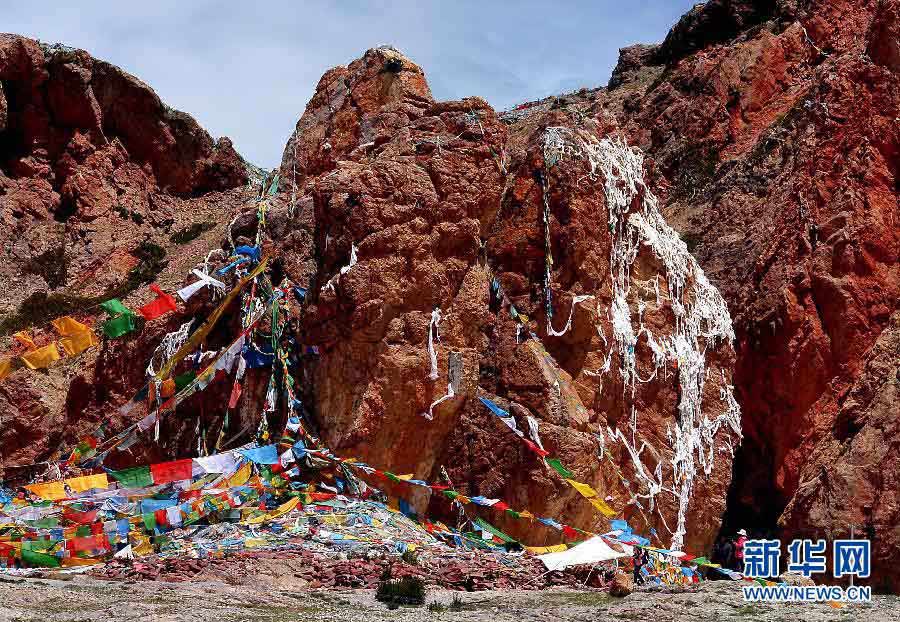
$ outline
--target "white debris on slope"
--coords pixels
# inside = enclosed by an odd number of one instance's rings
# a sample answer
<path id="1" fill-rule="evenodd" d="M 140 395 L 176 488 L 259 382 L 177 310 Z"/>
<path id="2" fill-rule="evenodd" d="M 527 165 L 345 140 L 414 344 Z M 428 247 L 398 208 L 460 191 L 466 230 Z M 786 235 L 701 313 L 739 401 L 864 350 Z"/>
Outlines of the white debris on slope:
<path id="1" fill-rule="evenodd" d="M 331 277 L 327 283 L 322 288 L 322 292 L 329 290 L 333 292 L 335 291 L 335 285 L 340 276 L 348 273 L 357 263 L 357 248 L 354 242 L 351 245 L 351 253 L 348 265 L 341 267 L 338 273 Z"/>
<path id="2" fill-rule="evenodd" d="M 707 373 L 705 350 L 723 342 L 733 343 L 734 335 L 730 314 L 720 293 L 709 281 L 678 235 L 665 221 L 660 212 L 657 198 L 644 183 L 643 156 L 639 149 L 631 148 L 621 139 L 598 139 L 591 134 L 554 126 L 545 131 L 543 150 L 546 167 L 551 167 L 567 160 L 585 161 L 589 167 L 587 178 L 601 181 L 608 206 L 608 228 L 612 239 L 610 261 L 612 300 L 609 316 L 625 389 L 630 386 L 633 399 L 636 382 L 648 382 L 671 365 L 677 365 L 680 388 L 677 423 L 667 434 L 673 453 L 671 487 L 664 486 L 662 469 L 658 467 L 652 475 L 640 462 L 641 450 L 636 450 L 636 412 L 631 417 L 631 443 L 617 429 L 616 437 L 625 444 L 634 463 L 634 471 L 647 487 L 649 500 L 662 491 L 670 492 L 678 500 L 678 521 L 671 544 L 673 549 L 681 549 L 686 531 L 686 516 L 698 464 L 708 476 L 713 467 L 716 435 L 725 426 L 740 438 L 740 410 L 723 370 L 722 412 L 712 420 L 701 412 L 703 389 Z M 667 334 L 656 334 L 643 324 L 644 301 L 629 302 L 630 285 L 633 281 L 632 268 L 642 247 L 647 247 L 663 265 L 668 296 L 661 297 L 670 304 L 676 323 Z M 643 335 L 652 354 L 653 373 L 646 379 L 638 377 L 635 350 Z M 657 279 L 654 285 L 658 305 L 662 303 Z M 731 437 L 727 434 L 724 443 L 731 449 Z"/>

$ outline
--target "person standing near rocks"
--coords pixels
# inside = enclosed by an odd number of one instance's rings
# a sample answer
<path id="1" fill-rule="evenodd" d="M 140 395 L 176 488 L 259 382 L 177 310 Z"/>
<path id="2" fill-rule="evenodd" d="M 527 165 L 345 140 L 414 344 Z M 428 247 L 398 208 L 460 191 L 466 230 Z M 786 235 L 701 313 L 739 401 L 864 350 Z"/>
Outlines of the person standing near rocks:
<path id="1" fill-rule="evenodd" d="M 633 553 L 633 579 L 635 585 L 644 584 L 644 580 L 641 571 L 646 559 L 640 547 L 634 546 Z"/>
<path id="2" fill-rule="evenodd" d="M 734 565 L 733 570 L 739 572 L 743 572 L 744 558 L 744 546 L 747 540 L 747 533 L 745 529 L 740 529 L 737 533 L 738 537 L 735 543 L 734 552 Z"/>

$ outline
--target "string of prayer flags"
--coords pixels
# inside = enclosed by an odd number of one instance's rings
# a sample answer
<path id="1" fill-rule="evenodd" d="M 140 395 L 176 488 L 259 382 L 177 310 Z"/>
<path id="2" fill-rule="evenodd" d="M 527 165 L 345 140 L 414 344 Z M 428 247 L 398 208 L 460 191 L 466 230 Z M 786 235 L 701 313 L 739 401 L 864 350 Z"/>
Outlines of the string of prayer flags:
<path id="1" fill-rule="evenodd" d="M 150 289 L 158 296 L 155 300 L 141 307 L 139 311 L 144 318 L 149 321 L 157 318 L 169 312 L 173 312 L 177 310 L 177 306 L 174 297 L 166 293 L 156 284 L 151 284 Z"/>
<path id="2" fill-rule="evenodd" d="M 170 376 L 172 370 L 179 362 L 196 349 L 199 344 L 204 340 L 215 325 L 225 310 L 244 288 L 249 283 L 265 270 L 268 260 L 263 260 L 228 293 L 219 305 L 208 317 L 205 321 L 161 368 L 154 378 L 160 382 Z"/>
<path id="3" fill-rule="evenodd" d="M 607 517 L 615 516 L 616 512 L 598 496 L 598 493 L 589 485 L 570 479 L 565 480 L 569 484 L 584 497 L 599 511 Z"/>

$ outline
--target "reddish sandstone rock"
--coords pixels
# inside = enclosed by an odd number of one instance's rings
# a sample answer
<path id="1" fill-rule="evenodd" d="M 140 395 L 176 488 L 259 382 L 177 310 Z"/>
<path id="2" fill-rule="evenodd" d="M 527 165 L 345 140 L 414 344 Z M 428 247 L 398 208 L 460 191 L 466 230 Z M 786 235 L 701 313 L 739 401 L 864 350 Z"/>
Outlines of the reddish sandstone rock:
<path id="1" fill-rule="evenodd" d="M 872 534 L 877 575 L 896 588 L 895 563 L 900 551 L 895 527 L 900 506 L 895 498 L 897 467 L 880 457 L 880 447 L 896 441 L 888 427 L 874 440 L 865 422 L 877 420 L 881 402 L 874 398 L 870 367 L 881 342 L 891 343 L 889 326 L 900 294 L 900 237 L 898 201 L 900 90 L 896 61 L 897 3 L 814 2 L 800 8 L 790 2 L 778 2 L 758 26 L 738 32 L 730 42 L 695 39 L 696 53 L 687 56 L 658 54 L 652 61 L 665 65 L 638 68 L 626 57 L 630 82 L 600 95 L 592 105 L 609 110 L 659 165 L 659 172 L 671 186 L 664 212 L 689 243 L 706 271 L 723 292 L 734 314 L 738 341 L 737 389 L 747 438 L 737 460 L 728 521 L 732 527 L 784 527 L 783 536 L 836 537 L 854 523 Z M 866 398 L 848 410 L 849 395 L 865 386 Z M 880 465 L 853 471 L 840 455 L 853 455 L 853 465 Z M 711 2 L 693 12 L 717 11 Z M 878 473 L 876 478 L 860 477 L 862 471 Z"/>
<path id="2" fill-rule="evenodd" d="M 48 47 L 23 37 L 0 35 L 0 218 L 3 224 L 4 261 L 0 263 L 0 281 L 6 286 L 0 308 L 4 350 L 8 349 L 10 333 L 35 328 L 39 344 L 54 338 L 48 321 L 67 313 L 94 324 L 98 302 L 118 296 L 134 308 L 154 298 L 145 286 L 154 280 L 172 292 L 212 245 L 219 246 L 226 222 L 248 196 L 246 167 L 226 137 L 215 142 L 190 116 L 167 108 L 149 87 L 118 68 L 90 57 L 86 52 L 58 46 Z M 3 383 L 0 395 L 4 423 L 0 428 L 0 465 L 25 463 L 45 458 L 83 434 L 140 386 L 147 358 L 161 335 L 186 320 L 171 316 L 147 326 L 145 339 L 129 344 L 111 343 L 44 372 L 17 371 Z"/>

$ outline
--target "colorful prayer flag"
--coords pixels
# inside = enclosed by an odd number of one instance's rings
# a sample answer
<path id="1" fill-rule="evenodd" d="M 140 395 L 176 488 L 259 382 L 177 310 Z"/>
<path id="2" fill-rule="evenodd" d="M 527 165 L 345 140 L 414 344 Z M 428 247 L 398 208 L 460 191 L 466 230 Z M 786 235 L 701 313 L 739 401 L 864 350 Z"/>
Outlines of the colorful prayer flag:
<path id="1" fill-rule="evenodd" d="M 149 466 L 140 466 L 117 471 L 111 471 L 110 475 L 116 480 L 125 488 L 135 489 L 149 486 L 153 484 L 153 480 Z"/>
<path id="2" fill-rule="evenodd" d="M 38 348 L 22 354 L 21 359 L 29 369 L 41 369 L 49 367 L 53 363 L 61 358 L 55 343 L 51 343 L 43 347 Z"/>
<path id="3" fill-rule="evenodd" d="M 177 307 L 175 299 L 170 295 L 164 292 L 158 285 L 154 284 L 150 286 L 151 291 L 157 294 L 157 298 L 151 302 L 141 307 L 139 311 L 144 318 L 149 321 L 158 318 L 166 313 L 176 311 Z"/>
<path id="4" fill-rule="evenodd" d="M 105 336 L 111 338 L 116 338 L 133 331 L 136 327 L 134 315 L 129 311 L 104 322 L 102 329 Z"/>
<path id="5" fill-rule="evenodd" d="M 562 464 L 559 459 L 555 458 L 549 458 L 545 461 L 565 479 L 572 478 L 574 474 L 565 468 Z"/>
<path id="6" fill-rule="evenodd" d="M 161 484 L 176 481 L 192 479 L 192 459 L 184 459 L 168 462 L 150 465 L 150 469 L 154 484 Z"/>

